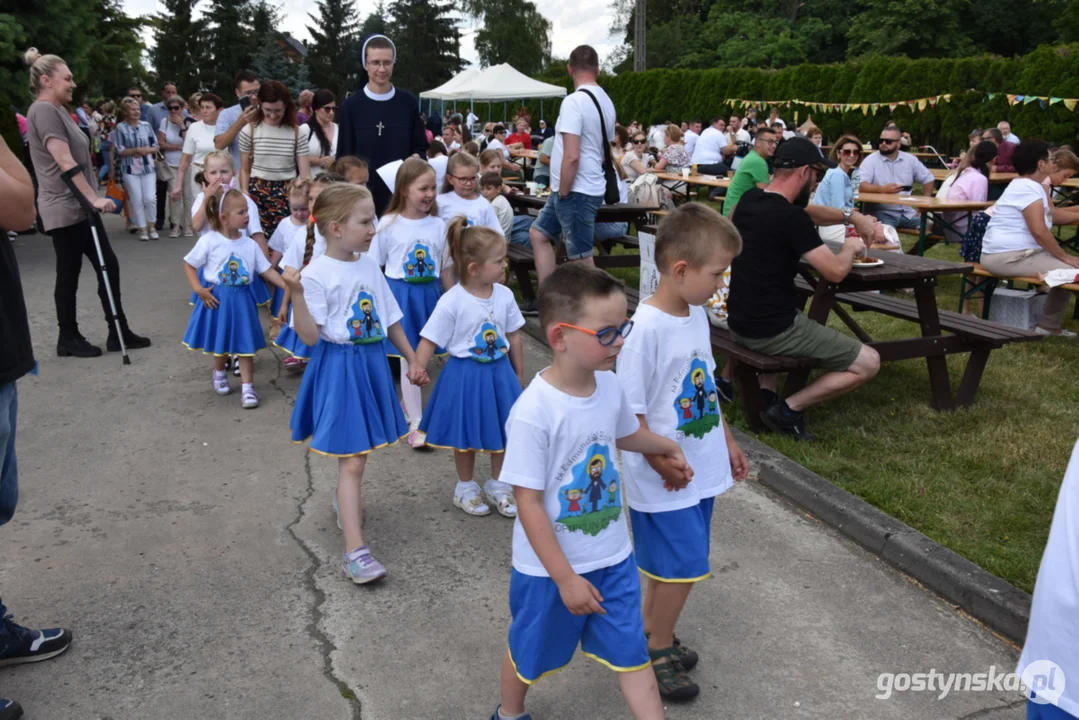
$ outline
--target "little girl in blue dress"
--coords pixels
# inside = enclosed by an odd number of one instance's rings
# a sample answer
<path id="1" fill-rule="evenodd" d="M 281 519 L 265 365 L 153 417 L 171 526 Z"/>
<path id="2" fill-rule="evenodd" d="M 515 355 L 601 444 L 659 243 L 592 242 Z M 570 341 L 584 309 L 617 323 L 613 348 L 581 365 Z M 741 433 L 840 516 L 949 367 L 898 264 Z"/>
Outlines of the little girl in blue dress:
<path id="1" fill-rule="evenodd" d="M 438 347 L 447 347 L 450 356 L 435 385 L 419 428 L 430 446 L 454 449 L 458 481 L 452 503 L 470 515 L 490 514 L 489 502 L 503 516 L 516 517 L 517 507 L 511 486 L 499 481 L 506 441 L 505 425 L 509 412 L 522 390 L 523 346 L 519 330 L 525 323 L 511 290 L 500 282 L 505 278 L 507 245 L 502 234 L 460 216 L 448 223 L 447 248 L 456 268 L 459 283 L 443 294 L 421 334 L 422 338 L 415 358 L 424 369 Z M 473 480 L 476 452 L 491 453 L 491 475 L 482 488 Z"/>
<path id="2" fill-rule="evenodd" d="M 205 211 L 211 229 L 199 238 L 195 246 L 184 258 L 186 276 L 197 298 L 183 341 L 187 348 L 214 355 L 213 388 L 219 395 L 227 395 L 231 390 L 226 370 L 229 356 L 238 356 L 242 387 L 242 404 L 244 408 L 258 408 L 259 400 L 253 386 L 253 357 L 258 350 L 266 347 L 262 328 L 259 320 L 253 282 L 260 275 L 276 286 L 284 286 L 281 276 L 273 270 L 258 244 L 243 232 L 249 220 L 247 198 L 237 190 L 227 190 L 219 200 L 211 195 Z"/>
<path id="3" fill-rule="evenodd" d="M 339 458 L 337 495 L 339 523 L 344 534 L 343 574 L 358 585 L 380 579 L 387 572 L 373 557 L 362 536 L 360 488 L 369 452 L 394 444 L 409 431 L 396 395 L 386 353 L 387 339 L 413 367 L 410 380 L 421 387 L 427 384 L 426 373 L 418 363 L 401 326 L 401 311 L 377 264 L 364 254 L 374 237 L 374 204 L 370 191 L 363 187 L 338 183 L 326 188 L 314 204 L 314 217 L 326 240 L 326 251 L 300 271 L 294 267 L 285 267 L 284 274 L 293 304 L 293 327 L 304 343 L 314 347 L 298 393 L 290 423 L 292 441 L 309 443 L 311 451 Z"/>

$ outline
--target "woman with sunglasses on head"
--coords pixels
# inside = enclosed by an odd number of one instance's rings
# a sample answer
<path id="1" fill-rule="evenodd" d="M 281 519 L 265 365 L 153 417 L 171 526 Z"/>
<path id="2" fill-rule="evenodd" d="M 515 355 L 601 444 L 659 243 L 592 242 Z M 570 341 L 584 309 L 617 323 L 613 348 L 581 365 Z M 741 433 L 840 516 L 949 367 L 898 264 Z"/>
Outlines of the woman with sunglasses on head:
<path id="1" fill-rule="evenodd" d="M 650 154 L 646 153 L 647 139 L 643 133 L 638 131 L 632 138 L 630 147 L 622 157 L 621 165 L 626 175 L 626 182 L 631 183 L 641 175 L 648 173 L 653 162 Z"/>
<path id="2" fill-rule="evenodd" d="M 336 159 L 338 143 L 338 126 L 334 121 L 337 110 L 337 104 L 333 93 L 325 89 L 321 89 L 314 93 L 311 103 L 311 115 L 307 122 L 310 129 L 310 136 L 308 153 L 312 177 L 316 177 L 329 169 Z"/>
<path id="3" fill-rule="evenodd" d="M 168 237 L 173 238 L 179 237 L 182 231 L 186 237 L 192 237 L 190 206 L 185 204 L 183 196 L 181 178 L 179 172 L 187 129 L 183 115 L 183 102 L 177 94 L 164 101 L 168 114 L 156 129 L 159 145 L 164 154 L 166 164 L 171 171 L 166 179 L 169 193 L 169 216 L 174 221 Z"/>

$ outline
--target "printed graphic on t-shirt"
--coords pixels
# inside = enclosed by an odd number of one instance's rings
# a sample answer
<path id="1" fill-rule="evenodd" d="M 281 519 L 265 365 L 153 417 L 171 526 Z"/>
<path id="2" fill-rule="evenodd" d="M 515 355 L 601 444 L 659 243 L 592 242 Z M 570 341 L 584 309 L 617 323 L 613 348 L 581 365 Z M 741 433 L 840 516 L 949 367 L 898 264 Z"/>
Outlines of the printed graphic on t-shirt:
<path id="1" fill-rule="evenodd" d="M 701 439 L 720 424 L 719 400 L 714 381 L 704 360 L 695 358 L 690 361 L 688 370 L 682 378 L 681 391 L 676 397 L 674 403 L 674 411 L 677 417 L 677 430 L 687 436 L 693 436 Z"/>
<path id="2" fill-rule="evenodd" d="M 429 246 L 417 242 L 413 249 L 407 255 L 402 269 L 405 281 L 413 283 L 428 283 L 437 278 L 436 260 L 432 256 Z"/>
<path id="3" fill-rule="evenodd" d="M 351 305 L 352 313 L 348 321 L 348 330 L 351 343 L 356 344 L 369 344 L 382 341 L 385 337 L 384 331 L 376 308 L 373 296 L 368 292 L 360 290 L 357 295 L 357 300 Z"/>
<path id="4" fill-rule="evenodd" d="M 231 286 L 240 286 L 250 284 L 250 276 L 244 264 L 242 259 L 234 255 L 230 255 L 226 262 L 224 263 L 218 273 L 218 280 L 220 284 Z"/>
<path id="5" fill-rule="evenodd" d="M 503 335 L 493 322 L 484 322 L 474 337 L 474 345 L 472 349 L 472 358 L 483 363 L 496 361 L 507 355 L 509 349 L 508 344 Z"/>
<path id="6" fill-rule="evenodd" d="M 560 513 L 556 521 L 568 531 L 574 532 L 579 531 L 594 537 L 623 516 L 620 490 L 620 476 L 608 444 L 590 443 L 579 462 L 570 469 L 571 480 L 559 488 Z"/>

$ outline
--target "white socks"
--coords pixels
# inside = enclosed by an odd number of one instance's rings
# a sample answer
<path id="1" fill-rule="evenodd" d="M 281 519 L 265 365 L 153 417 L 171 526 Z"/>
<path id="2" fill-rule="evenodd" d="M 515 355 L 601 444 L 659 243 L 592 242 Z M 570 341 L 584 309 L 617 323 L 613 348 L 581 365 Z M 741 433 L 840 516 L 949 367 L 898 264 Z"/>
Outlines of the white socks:
<path id="1" fill-rule="evenodd" d="M 466 482 L 458 481 L 455 488 L 455 495 L 459 497 L 465 497 L 474 494 L 479 494 L 481 490 L 480 486 L 474 481 L 468 481 Z"/>

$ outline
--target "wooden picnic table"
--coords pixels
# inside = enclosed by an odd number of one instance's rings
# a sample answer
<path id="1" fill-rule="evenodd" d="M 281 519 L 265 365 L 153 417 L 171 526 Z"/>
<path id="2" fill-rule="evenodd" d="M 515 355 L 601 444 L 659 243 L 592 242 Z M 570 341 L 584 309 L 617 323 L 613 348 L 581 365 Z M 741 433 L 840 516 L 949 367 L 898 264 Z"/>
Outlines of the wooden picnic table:
<path id="1" fill-rule="evenodd" d="M 515 149 L 510 151 L 511 158 L 522 158 L 534 160 L 537 160 L 539 156 L 539 150 Z"/>
<path id="2" fill-rule="evenodd" d="M 627 223 L 640 223 L 645 221 L 649 212 L 658 209 L 648 206 L 618 203 L 614 205 L 601 205 L 596 214 L 596 222 Z M 506 196 L 517 214 L 523 214 L 530 210 L 540 211 L 546 205 L 549 195 L 526 195 L 522 193 L 517 193 Z"/>
<path id="3" fill-rule="evenodd" d="M 898 253 L 871 251 L 870 256 L 881 259 L 883 264 L 876 267 L 855 267 L 847 277 L 838 283 L 832 283 L 817 277 L 807 261 L 800 262 L 798 288 L 813 295 L 806 317 L 824 325 L 832 311 L 864 343 L 876 349 L 884 362 L 925 357 L 929 374 L 932 406 L 938 410 L 948 410 L 972 404 L 990 352 L 1012 342 L 1037 341 L 1042 337 L 1033 332 L 991 322 L 975 317 L 938 309 L 935 294 L 938 278 L 947 275 L 965 275 L 972 271 L 972 265 Z M 869 310 L 918 323 L 921 331 L 920 337 L 875 342 L 838 303 L 847 304 L 857 310 Z M 945 355 L 968 352 L 970 356 L 956 395 L 953 397 Z M 810 369 L 791 371 L 784 389 L 786 396 L 806 387 Z M 870 292 L 876 290 L 897 290 L 913 287 L 915 302 Z"/>
<path id="4" fill-rule="evenodd" d="M 993 202 L 952 201 L 918 195 L 908 195 L 873 193 L 860 193 L 858 201 L 862 203 L 897 205 L 912 207 L 918 212 L 920 219 L 918 242 L 909 252 L 922 256 L 926 250 L 939 242 L 941 236 L 929 237 L 927 232 L 928 220 L 933 217 L 935 223 L 941 226 L 950 228 L 951 224 L 941 216 L 944 212 L 966 212 L 968 216 L 975 211 L 983 210 L 991 206 Z"/>
<path id="5" fill-rule="evenodd" d="M 989 182 L 995 184 L 1006 184 L 1019 177 L 1018 173 L 1010 172 L 997 172 L 995 171 L 990 174 Z M 953 171 L 944 169 L 929 169 L 937 181 L 942 181 L 948 177 Z M 1079 188 L 1079 178 L 1069 178 L 1062 187 Z"/>
<path id="6" fill-rule="evenodd" d="M 659 180 L 685 183 L 688 185 L 696 185 L 712 187 L 725 188 L 729 187 L 732 178 L 726 177 L 721 178 L 714 175 L 691 175 L 688 177 L 684 177 L 679 173 L 671 173 L 659 172 L 654 174 Z"/>

